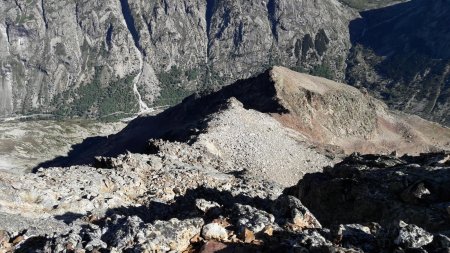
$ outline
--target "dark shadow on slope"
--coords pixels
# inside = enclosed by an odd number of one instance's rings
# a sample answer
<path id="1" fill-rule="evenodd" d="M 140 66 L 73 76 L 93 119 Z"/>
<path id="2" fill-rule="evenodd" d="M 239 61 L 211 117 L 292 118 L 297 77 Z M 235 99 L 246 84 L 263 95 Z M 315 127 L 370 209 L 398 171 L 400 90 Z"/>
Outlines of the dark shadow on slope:
<path id="1" fill-rule="evenodd" d="M 415 0 L 383 8 L 361 12 L 361 18 L 352 21 L 349 26 L 352 45 L 360 44 L 367 48 L 371 49 L 378 55 L 387 56 L 399 53 L 418 54 L 438 59 L 450 59 L 450 0 L 439 0 L 435 1 L 423 0 Z"/>
<path id="2" fill-rule="evenodd" d="M 272 213 L 274 208 L 277 204 L 276 200 L 265 199 L 257 197 L 251 197 L 241 194 L 234 197 L 230 192 L 224 191 L 216 190 L 218 189 L 202 187 L 188 190 L 184 195 L 176 197 L 172 203 L 168 204 L 160 202 L 152 201 L 145 206 L 135 207 L 122 207 L 109 210 L 106 215 L 110 216 L 116 214 L 128 216 L 137 216 L 142 219 L 145 223 L 151 223 L 157 220 L 162 220 L 166 221 L 175 218 L 182 220 L 199 217 L 206 218 L 211 220 L 217 218 L 219 214 L 217 210 L 213 210 L 206 214 L 203 214 L 196 206 L 196 199 L 203 199 L 215 202 L 223 206 L 222 211 L 231 212 L 235 204 L 248 205 Z M 278 220 L 281 225 L 281 215 Z"/>
<path id="3" fill-rule="evenodd" d="M 450 0 L 429 1 L 425 0 L 415 0 L 383 8 L 361 12 L 361 18 L 351 21 L 349 27 L 353 50 L 359 51 L 361 46 L 365 49 L 361 53 L 368 59 L 374 59 L 370 52 L 379 57 L 385 57 L 368 64 L 375 64 L 375 70 L 384 77 L 400 82 L 404 82 L 406 86 L 417 78 L 418 73 L 424 75 L 427 71 L 432 72 L 425 75 L 431 78 L 442 76 L 445 71 L 445 65 L 450 62 Z M 433 80 L 424 80 L 422 85 L 415 87 L 410 87 L 410 91 L 402 91 L 407 93 L 412 92 L 416 89 L 420 89 L 429 93 L 437 89 L 436 85 L 437 81 Z M 386 87 L 391 90 L 399 87 Z M 349 62 L 350 69 L 353 63 Z"/>
<path id="4" fill-rule="evenodd" d="M 178 196 L 170 203 L 166 203 L 155 201 L 151 201 L 145 205 L 139 206 L 127 206 L 115 208 L 107 210 L 105 216 L 110 217 L 116 214 L 126 216 L 137 216 L 145 223 L 152 223 L 158 220 L 165 221 L 175 218 L 182 220 L 201 217 L 207 222 L 217 218 L 221 215 L 233 217 L 238 217 L 238 215 L 232 215 L 236 213 L 235 204 L 247 205 L 272 214 L 275 216 L 275 222 L 282 226 L 286 223 L 286 219 L 291 218 L 291 211 L 289 199 L 285 194 L 274 200 L 268 198 L 252 197 L 244 194 L 234 195 L 231 192 L 202 186 L 197 188 L 193 189 L 188 189 L 184 195 Z M 207 201 L 215 202 L 219 204 L 222 208 L 209 210 L 206 214 L 199 210 L 196 206 L 196 199 L 203 199 Z M 82 215 L 70 212 L 56 217 L 55 218 L 69 224 L 84 216 Z"/>
<path id="5" fill-rule="evenodd" d="M 144 228 L 145 224 L 154 224 L 155 221 L 168 221 L 175 218 L 181 221 L 194 218 L 203 218 L 206 224 L 222 217 L 231 217 L 230 224 L 237 224 L 237 219 L 241 217 L 235 207 L 236 204 L 247 205 L 257 209 L 267 211 L 275 216 L 275 222 L 281 226 L 285 225 L 288 219 L 292 219 L 292 213 L 288 196 L 282 196 L 274 200 L 247 196 L 242 194 L 234 195 L 230 192 L 206 187 L 200 187 L 188 190 L 184 195 L 176 197 L 170 204 L 153 201 L 144 206 L 134 207 L 121 207 L 108 210 L 103 218 L 93 221 L 93 223 L 105 229 L 105 233 L 101 236 L 101 240 L 109 245 L 116 245 L 117 241 L 117 235 L 123 235 L 123 231 L 128 231 L 130 225 L 129 220 L 129 216 L 137 216 L 144 222 L 137 225 Z M 258 234 L 258 238 L 272 242 L 262 245 L 250 244 L 228 243 L 228 250 L 240 249 L 244 252 L 288 252 L 292 247 L 285 243 L 292 238 L 299 238 L 298 234 L 293 233 L 286 231 L 274 231 L 272 237 L 262 233 Z M 197 199 L 203 199 L 221 204 L 220 208 L 210 210 L 205 214 L 197 208 L 195 203 Z M 74 220 L 66 220 L 70 223 L 77 219 L 70 213 L 65 217 L 74 217 Z M 232 225 L 229 229 L 238 232 L 238 228 Z M 275 244 L 273 238 L 278 238 L 281 240 Z M 232 251 L 223 251 L 226 252 L 234 252 Z"/>
<path id="6" fill-rule="evenodd" d="M 59 157 L 50 161 L 45 162 L 35 167 L 33 172 L 40 168 L 59 167 L 65 167 L 76 165 L 93 164 L 95 156 L 102 156 L 113 157 L 128 151 L 135 153 L 144 153 L 149 152 L 149 146 L 148 141 L 151 139 L 161 139 L 172 141 L 188 142 L 202 131 L 208 122 L 208 116 L 227 107 L 227 100 L 232 97 L 237 98 L 243 105 L 247 109 L 253 109 L 265 113 L 286 113 L 287 111 L 278 101 L 274 84 L 270 76 L 270 70 L 267 71 L 253 78 L 238 81 L 217 91 L 210 91 L 203 94 L 195 94 L 183 100 L 183 102 L 155 116 L 140 117 L 130 122 L 127 127 L 117 134 L 106 137 L 93 137 L 85 139 L 82 143 L 73 146 L 67 157 Z"/>
<path id="7" fill-rule="evenodd" d="M 69 212 L 61 215 L 57 215 L 53 217 L 57 220 L 60 220 L 69 225 L 70 224 L 74 221 L 82 217 L 83 217 L 83 215 L 76 213 Z"/>
<path id="8" fill-rule="evenodd" d="M 450 0 L 413 0 L 383 8 L 361 12 L 361 18 L 351 21 L 349 27 L 352 46 L 347 63 L 346 81 L 351 85 L 362 86 L 366 88 L 377 98 L 381 98 L 392 108 L 419 115 L 427 119 L 450 123 L 450 118 L 446 115 L 445 110 L 450 102 L 448 81 L 450 77 L 448 70 L 450 63 Z"/>
<path id="9" fill-rule="evenodd" d="M 168 221 L 174 218 L 181 220 L 196 218 L 203 218 L 206 224 L 222 217 L 231 217 L 230 224 L 237 224 L 237 220 L 243 216 L 235 209 L 235 204 L 248 205 L 261 210 L 267 211 L 275 216 L 275 221 L 279 226 L 283 227 L 286 223 L 288 219 L 292 219 L 292 211 L 288 203 L 289 201 L 286 196 L 282 196 L 275 200 L 265 199 L 257 197 L 251 197 L 241 194 L 234 196 L 229 191 L 221 191 L 212 188 L 198 187 L 200 188 L 188 190 L 183 196 L 176 197 L 172 204 L 168 204 L 157 202 L 151 202 L 149 205 L 140 207 L 125 207 L 109 210 L 106 217 L 113 217 L 117 214 L 126 216 L 116 223 L 121 225 L 112 226 L 105 223 L 99 225 L 109 227 L 101 239 L 108 244 L 114 244 L 114 238 L 125 227 L 122 225 L 127 223 L 127 217 L 135 215 L 142 219 L 145 224 L 152 223 L 158 220 L 164 221 Z M 274 231 L 271 236 L 260 232 L 256 237 L 270 243 L 256 244 L 225 243 L 227 248 L 218 252 L 290 252 L 293 247 L 286 242 L 295 238 L 299 238 L 300 235 L 292 232 L 284 231 Z M 195 203 L 195 199 L 203 199 L 221 204 L 221 208 L 209 210 L 206 214 L 197 209 Z M 238 234 L 239 228 L 232 225 L 226 229 L 233 230 Z"/>
<path id="10" fill-rule="evenodd" d="M 206 14 L 205 16 L 207 33 L 208 39 L 210 36 L 210 32 L 212 24 L 212 19 L 214 15 L 215 9 L 216 11 L 217 0 L 207 0 L 206 3 Z"/>
<path id="11" fill-rule="evenodd" d="M 120 0 L 122 12 L 126 25 L 132 36 L 135 46 L 140 50 L 142 49 L 140 45 L 140 36 L 138 31 L 136 27 L 135 21 L 130 7 L 128 0 Z"/>
<path id="12" fill-rule="evenodd" d="M 39 250 L 43 250 L 45 247 L 47 243 L 48 240 L 49 239 L 44 236 L 36 236 L 28 239 L 26 241 L 19 245 L 19 247 L 13 252 L 22 253 L 41 252 L 43 251 L 37 251 Z"/>
<path id="13" fill-rule="evenodd" d="M 270 21 L 272 35 L 276 42 L 277 41 L 278 43 L 278 33 L 277 29 L 278 23 L 279 22 L 276 15 L 277 7 L 277 2 L 274 0 L 269 0 L 267 3 L 266 8 L 267 6 L 268 17 L 269 23 Z"/>
<path id="14" fill-rule="evenodd" d="M 190 189 L 182 196 L 177 197 L 169 204 L 151 201 L 148 205 L 139 207 L 124 207 L 112 209 L 107 211 L 106 217 L 113 217 L 112 219 L 103 219 L 98 225 L 109 228 L 102 237 L 103 241 L 109 244 L 114 244 L 114 237 L 118 234 L 120 230 L 127 229 L 124 225 L 128 223 L 128 217 L 133 216 L 137 216 L 146 224 L 151 224 L 157 221 L 168 221 L 174 218 L 181 220 L 185 220 L 195 218 L 202 218 L 206 224 L 222 217 L 230 217 L 230 224 L 237 224 L 239 219 L 243 217 L 242 209 L 238 209 L 236 204 L 247 205 L 257 209 L 266 211 L 274 215 L 276 223 L 281 227 L 285 225 L 287 221 L 293 218 L 292 209 L 290 205 L 292 197 L 282 196 L 274 200 L 257 197 L 252 197 L 241 194 L 234 196 L 231 192 L 218 190 L 213 188 L 200 187 L 196 189 Z M 209 210 L 206 214 L 199 210 L 195 205 L 197 199 L 202 199 L 218 203 L 222 207 Z M 232 226 L 227 229 L 233 230 L 237 233 L 239 228 Z M 124 215 L 115 221 L 114 218 L 118 215 Z M 283 238 L 287 240 L 290 235 L 286 234 Z M 249 212 L 246 207 L 244 212 Z M 252 213 L 246 214 L 252 216 Z"/>

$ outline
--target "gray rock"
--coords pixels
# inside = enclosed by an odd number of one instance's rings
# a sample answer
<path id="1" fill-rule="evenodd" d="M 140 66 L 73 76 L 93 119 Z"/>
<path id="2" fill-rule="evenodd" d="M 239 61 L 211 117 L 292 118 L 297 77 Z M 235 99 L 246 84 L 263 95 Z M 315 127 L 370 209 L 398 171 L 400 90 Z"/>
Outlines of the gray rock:
<path id="1" fill-rule="evenodd" d="M 399 158 L 377 155 L 359 155 L 355 154 L 347 158 L 342 162 L 333 167 L 326 168 L 324 173 L 306 175 L 298 184 L 298 197 L 321 222 L 325 226 L 336 222 L 343 223 L 356 223 L 377 222 L 384 226 L 391 224 L 397 220 L 403 220 L 432 232 L 446 231 L 450 226 L 450 222 L 445 208 L 448 202 L 449 192 L 445 190 L 450 181 L 450 172 L 447 168 L 438 166 L 428 166 L 430 160 L 434 160 L 434 155 L 406 156 Z M 420 166 L 409 166 L 410 162 Z"/>
<path id="2" fill-rule="evenodd" d="M 141 244 L 140 249 L 150 251 L 158 250 L 163 252 L 167 252 L 172 250 L 176 252 L 181 252 L 187 249 L 190 244 L 190 240 L 196 235 L 200 234 L 204 221 L 198 218 L 183 220 L 173 219 L 166 221 L 156 221 L 153 225 L 149 225 L 144 231 L 144 237 L 146 240 Z"/>
<path id="3" fill-rule="evenodd" d="M 224 240 L 228 238 L 228 233 L 226 229 L 219 224 L 217 223 L 211 223 L 204 226 L 203 225 L 202 232 L 202 237 L 208 240 L 214 239 L 217 240 Z"/>
<path id="4" fill-rule="evenodd" d="M 271 214 L 253 207 L 248 205 L 234 204 L 234 210 L 235 216 L 237 220 L 237 226 L 242 228 L 246 228 L 250 230 L 254 233 L 258 233 L 268 226 L 274 223 L 275 217 Z"/>
<path id="5" fill-rule="evenodd" d="M 407 224 L 401 221 L 399 225 L 400 228 L 398 236 L 394 241 L 397 245 L 402 246 L 409 248 L 419 248 L 426 245 L 430 244 L 433 240 L 433 235 L 429 233 L 423 229 L 415 225 L 411 224 Z"/>
<path id="6" fill-rule="evenodd" d="M 204 199 L 197 199 L 196 202 L 196 207 L 200 210 L 205 213 L 207 213 L 212 210 L 217 209 L 215 210 L 220 209 L 220 205 L 217 203 L 212 201 L 208 201 Z"/>

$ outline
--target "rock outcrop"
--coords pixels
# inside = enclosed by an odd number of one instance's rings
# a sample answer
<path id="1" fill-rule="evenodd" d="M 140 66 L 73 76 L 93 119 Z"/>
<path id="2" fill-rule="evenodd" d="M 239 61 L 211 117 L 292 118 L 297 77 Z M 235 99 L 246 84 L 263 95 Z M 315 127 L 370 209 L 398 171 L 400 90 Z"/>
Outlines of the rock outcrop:
<path id="1" fill-rule="evenodd" d="M 431 155 L 424 155 L 417 157 L 405 156 L 398 158 L 394 156 L 361 155 L 353 154 L 335 166 L 324 169 L 324 173 L 310 174 L 304 177 L 298 185 L 298 197 L 307 205 L 323 224 L 330 225 L 334 223 L 362 223 L 375 221 L 385 225 L 400 220 L 418 225 L 432 232 L 445 232 L 450 227 L 450 217 L 447 209 L 450 198 L 450 192 L 446 189 L 450 179 L 448 165 L 450 156 L 448 152 Z"/>
<path id="2" fill-rule="evenodd" d="M 449 246 L 450 217 L 448 211 L 447 181 L 450 175 L 448 153 L 429 154 L 416 157 L 368 156 L 352 155 L 333 168 L 325 169 L 323 173 L 307 175 L 296 186 L 284 190 L 278 185 L 255 177 L 221 172 L 215 168 L 214 158 L 207 153 L 203 153 L 200 157 L 188 147 L 181 149 L 165 149 L 154 155 L 130 154 L 116 158 L 101 158 L 98 165 L 105 168 L 74 167 L 49 169 L 26 175 L 19 179 L 2 174 L 0 217 L 0 249 L 4 252 L 89 252 L 105 251 L 118 252 L 127 251 L 150 252 L 289 252 L 293 251 L 312 252 L 407 252 L 412 251 L 445 252 Z"/>

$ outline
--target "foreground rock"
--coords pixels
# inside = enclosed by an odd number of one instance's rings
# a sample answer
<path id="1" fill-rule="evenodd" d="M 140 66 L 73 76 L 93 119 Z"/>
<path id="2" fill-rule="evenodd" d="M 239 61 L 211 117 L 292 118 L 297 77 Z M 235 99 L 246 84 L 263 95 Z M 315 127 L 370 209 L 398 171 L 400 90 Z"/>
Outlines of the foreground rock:
<path id="1" fill-rule="evenodd" d="M 450 173 L 447 153 L 431 154 L 415 157 L 365 156 L 353 155 L 334 167 L 325 169 L 324 173 L 307 174 L 298 186 L 284 190 L 279 185 L 253 177 L 221 172 L 211 167 L 215 164 L 213 157 L 206 154 L 200 159 L 187 147 L 183 153 L 178 150 L 164 149 L 154 155 L 142 155 L 130 154 L 116 158 L 100 158 L 98 165 L 105 168 L 74 167 L 63 169 L 51 169 L 23 176 L 19 182 L 2 174 L 1 194 L 11 198 L 3 199 L 0 208 L 0 243 L 3 252 L 104 252 L 215 252 L 220 249 L 224 252 L 373 252 L 426 252 L 445 252 L 450 246 L 449 234 L 448 193 L 445 189 Z"/>
<path id="2" fill-rule="evenodd" d="M 347 158 L 342 162 L 333 167 L 325 168 L 324 173 L 308 174 L 299 182 L 297 196 L 307 205 L 323 224 L 330 225 L 337 223 L 362 223 L 375 221 L 387 226 L 395 221 L 402 220 L 408 223 L 412 223 L 433 232 L 443 232 L 448 233 L 450 226 L 450 216 L 447 209 L 450 204 L 450 192 L 448 188 L 450 184 L 450 165 L 449 161 L 450 153 L 443 153 L 424 155 L 418 157 L 404 156 L 400 158 L 392 156 L 362 155 L 355 154 Z"/>

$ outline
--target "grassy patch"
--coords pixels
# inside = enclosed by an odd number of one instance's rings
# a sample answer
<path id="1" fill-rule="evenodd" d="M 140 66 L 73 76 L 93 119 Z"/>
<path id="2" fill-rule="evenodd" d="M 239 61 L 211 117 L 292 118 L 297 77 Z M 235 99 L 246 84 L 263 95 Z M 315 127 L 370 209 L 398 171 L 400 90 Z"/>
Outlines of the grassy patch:
<path id="1" fill-rule="evenodd" d="M 316 76 L 323 77 L 332 80 L 335 78 L 335 74 L 334 73 L 331 69 L 328 64 L 324 63 L 323 64 L 316 66 L 310 71 L 310 74 Z"/>

